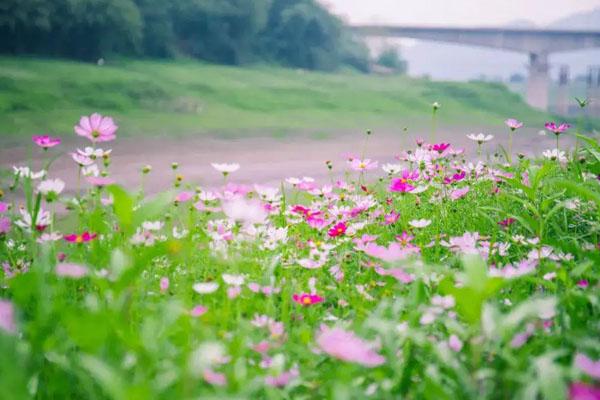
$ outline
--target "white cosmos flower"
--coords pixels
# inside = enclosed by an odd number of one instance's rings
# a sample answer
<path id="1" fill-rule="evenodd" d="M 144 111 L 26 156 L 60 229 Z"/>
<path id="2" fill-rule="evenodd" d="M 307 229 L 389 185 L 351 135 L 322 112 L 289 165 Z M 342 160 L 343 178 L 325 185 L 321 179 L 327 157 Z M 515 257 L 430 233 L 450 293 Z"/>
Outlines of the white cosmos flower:
<path id="1" fill-rule="evenodd" d="M 225 283 L 229 285 L 238 286 L 244 285 L 245 277 L 246 276 L 242 275 L 222 274 L 222 278 Z"/>
<path id="2" fill-rule="evenodd" d="M 35 227 L 44 227 L 50 225 L 51 221 L 51 217 L 49 212 L 44 210 L 40 208 L 37 215 L 35 223 Z M 16 225 L 26 230 L 30 230 L 32 225 L 32 216 L 24 209 L 20 209 L 19 211 L 22 217 L 22 219 L 15 222 Z"/>
<path id="3" fill-rule="evenodd" d="M 157 231 L 161 229 L 164 225 L 165 224 L 161 221 L 146 221 L 142 223 L 143 230 L 144 229 L 150 231 Z"/>
<path id="4" fill-rule="evenodd" d="M 214 292 L 219 288 L 219 284 L 216 282 L 199 282 L 201 283 L 196 283 L 193 285 L 193 289 L 196 293 L 203 294 L 209 294 Z"/>
<path id="5" fill-rule="evenodd" d="M 467 139 L 468 138 L 479 143 L 480 144 L 492 140 L 494 136 L 492 135 L 486 135 L 482 133 L 480 133 L 476 135 L 475 134 L 471 134 L 467 135 Z"/>
<path id="6" fill-rule="evenodd" d="M 546 150 L 542 153 L 544 157 L 550 160 L 555 161 L 557 160 L 562 163 L 567 161 L 567 159 L 564 151 L 561 151 L 557 149 L 552 149 L 550 150 Z"/>
<path id="7" fill-rule="evenodd" d="M 88 166 L 93 164 L 94 160 L 86 155 L 84 155 L 77 153 L 71 153 L 72 158 L 78 165 L 83 166 Z"/>
<path id="8" fill-rule="evenodd" d="M 392 164 L 388 163 L 383 165 L 382 168 L 385 172 L 391 175 L 397 174 L 401 172 L 402 170 L 402 165 L 398 164 Z"/>
<path id="9" fill-rule="evenodd" d="M 90 164 L 92 165 L 82 167 L 81 172 L 82 170 L 82 175 L 86 177 L 97 177 L 100 175 L 100 171 L 97 165 L 95 164 Z"/>
<path id="10" fill-rule="evenodd" d="M 211 163 L 211 166 L 218 171 L 224 174 L 228 174 L 236 171 L 240 169 L 240 165 L 236 163 L 227 164 L 229 163 Z"/>
<path id="11" fill-rule="evenodd" d="M 209 201 L 213 201 L 217 199 L 217 197 L 215 193 L 210 191 L 201 191 L 199 195 L 199 200 L 206 202 Z"/>
<path id="12" fill-rule="evenodd" d="M 45 170 L 41 170 L 37 172 L 33 172 L 29 167 L 21 167 L 13 166 L 13 168 L 14 174 L 21 178 L 29 178 L 33 179 L 33 180 L 42 178 L 46 175 L 46 171 Z"/>
<path id="13" fill-rule="evenodd" d="M 267 212 L 258 201 L 248 201 L 242 198 L 238 198 L 224 203 L 222 205 L 223 211 L 227 217 L 233 220 L 252 224 L 255 223 L 264 223 L 267 217 Z"/>
<path id="14" fill-rule="evenodd" d="M 430 225 L 432 221 L 427 219 L 420 219 L 418 220 L 412 220 L 408 223 L 412 226 L 416 228 L 424 228 Z"/>
<path id="15" fill-rule="evenodd" d="M 279 190 L 280 189 L 271 187 L 256 185 L 254 185 L 255 190 L 264 201 L 273 202 L 278 201 L 281 199 L 281 195 L 279 194 Z"/>
<path id="16" fill-rule="evenodd" d="M 104 150 L 100 148 L 96 149 L 95 149 L 91 147 L 85 147 L 85 150 L 77 149 L 78 153 L 82 156 L 90 158 L 99 158 L 101 157 L 110 155 L 112 151 L 111 149 L 107 150 Z"/>
<path id="17" fill-rule="evenodd" d="M 44 195 L 47 195 L 51 193 L 55 195 L 59 194 L 63 191 L 65 186 L 65 182 L 60 179 L 49 179 L 41 182 L 38 186 L 38 191 Z"/>

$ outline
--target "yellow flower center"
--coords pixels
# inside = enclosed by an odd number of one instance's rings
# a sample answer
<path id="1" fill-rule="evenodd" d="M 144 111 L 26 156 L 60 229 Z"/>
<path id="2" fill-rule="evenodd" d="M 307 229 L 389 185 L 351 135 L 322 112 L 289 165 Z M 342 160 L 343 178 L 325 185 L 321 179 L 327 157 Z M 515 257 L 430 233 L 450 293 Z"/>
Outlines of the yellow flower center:
<path id="1" fill-rule="evenodd" d="M 302 301 L 302 303 L 307 305 L 310 304 L 311 304 L 311 299 L 308 297 L 304 297 Z"/>

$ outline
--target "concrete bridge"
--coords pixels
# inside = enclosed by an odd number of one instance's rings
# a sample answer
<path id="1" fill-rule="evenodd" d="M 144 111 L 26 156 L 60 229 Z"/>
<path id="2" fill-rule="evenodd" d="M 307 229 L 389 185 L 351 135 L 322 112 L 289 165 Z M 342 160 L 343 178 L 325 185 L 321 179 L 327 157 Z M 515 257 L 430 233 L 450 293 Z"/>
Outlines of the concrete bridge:
<path id="1" fill-rule="evenodd" d="M 527 91 L 527 103 L 536 108 L 546 110 L 548 106 L 549 66 L 548 59 L 549 53 L 569 51 L 600 47 L 600 31 L 550 30 L 530 29 L 494 28 L 464 28 L 399 26 L 385 25 L 352 25 L 351 30 L 357 34 L 369 37 L 394 37 L 409 38 L 495 48 L 529 54 L 529 73 Z"/>

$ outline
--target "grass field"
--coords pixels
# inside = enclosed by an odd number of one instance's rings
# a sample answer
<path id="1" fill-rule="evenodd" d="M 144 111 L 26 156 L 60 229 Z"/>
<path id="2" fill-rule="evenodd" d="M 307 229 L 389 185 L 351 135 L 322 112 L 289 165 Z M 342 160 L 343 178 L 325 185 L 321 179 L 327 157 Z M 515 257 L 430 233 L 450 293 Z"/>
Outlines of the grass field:
<path id="1" fill-rule="evenodd" d="M 430 123 L 429 104 L 436 101 L 443 105 L 439 113 L 440 124 L 462 126 L 485 126 L 499 125 L 508 115 L 523 120 L 530 126 L 542 124 L 549 116 L 527 107 L 520 97 L 499 84 L 434 82 L 398 76 L 368 76 L 350 72 L 327 74 L 260 66 L 249 68 L 237 68 L 202 64 L 190 61 L 165 62 L 149 61 L 120 61 L 100 66 L 67 61 L 14 58 L 0 58 L 0 133 L 5 140 L 43 132 L 54 134 L 71 133 L 73 124 L 80 116 L 96 112 L 110 114 L 120 122 L 120 135 L 163 134 L 177 135 L 213 133 L 221 135 L 257 134 L 278 136 L 297 131 L 309 131 L 316 134 L 330 130 L 342 131 L 351 128 L 413 127 Z"/>

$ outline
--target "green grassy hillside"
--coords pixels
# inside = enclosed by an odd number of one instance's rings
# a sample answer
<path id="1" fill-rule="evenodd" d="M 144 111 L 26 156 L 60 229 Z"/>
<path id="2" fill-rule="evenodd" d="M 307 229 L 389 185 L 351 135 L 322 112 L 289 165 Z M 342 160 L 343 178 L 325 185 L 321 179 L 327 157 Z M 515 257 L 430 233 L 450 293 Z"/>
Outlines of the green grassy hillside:
<path id="1" fill-rule="evenodd" d="M 196 62 L 121 61 L 102 66 L 63 61 L 8 58 L 0 58 L 0 133 L 6 138 L 43 132 L 55 134 L 71 132 L 73 124 L 80 115 L 97 111 L 115 116 L 121 126 L 120 134 L 193 134 L 212 133 L 228 135 L 261 133 L 277 135 L 297 131 L 343 130 L 351 128 L 412 126 L 429 123 L 431 102 L 438 101 L 443 105 L 440 114 L 441 123 L 449 125 L 497 125 L 508 116 L 519 118 L 530 124 L 541 124 L 547 116 L 526 106 L 520 98 L 500 85 L 487 83 L 441 83 L 396 76 L 369 76 L 352 73 L 327 74 L 268 67 L 238 68 L 200 64 Z"/>

